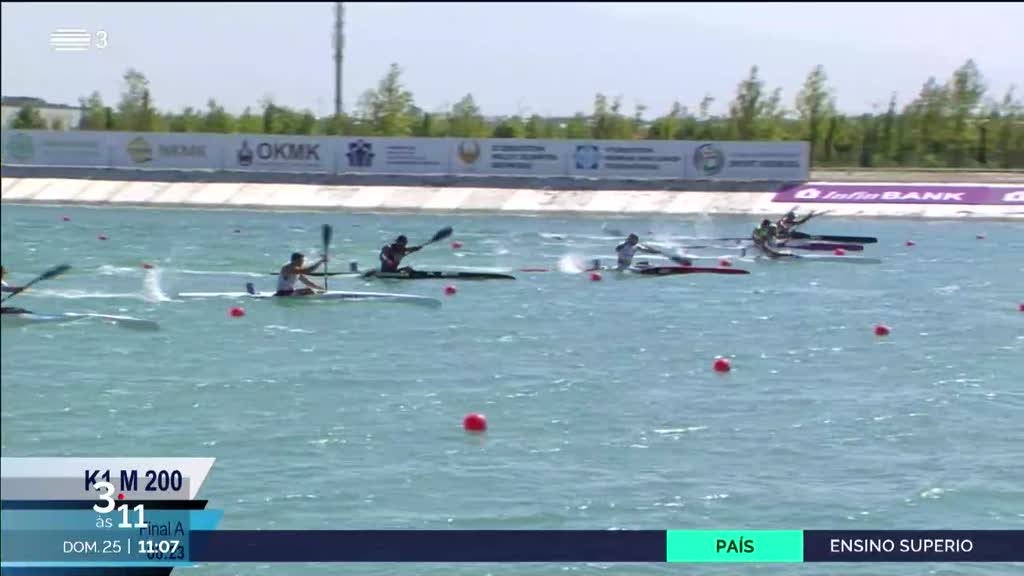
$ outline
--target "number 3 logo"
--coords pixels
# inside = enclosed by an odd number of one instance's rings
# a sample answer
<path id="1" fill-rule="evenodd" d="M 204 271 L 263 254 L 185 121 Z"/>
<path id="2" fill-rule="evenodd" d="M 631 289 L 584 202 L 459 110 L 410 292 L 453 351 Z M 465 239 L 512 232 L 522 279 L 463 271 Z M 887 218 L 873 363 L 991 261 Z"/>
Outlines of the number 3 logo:
<path id="1" fill-rule="evenodd" d="M 102 507 L 98 504 L 93 506 L 94 511 L 101 514 L 105 514 L 114 510 L 115 506 L 115 502 L 113 498 L 114 486 L 108 482 L 99 482 L 94 485 L 102 491 L 103 491 L 100 495 L 99 499 L 106 502 L 106 506 Z"/>
<path id="2" fill-rule="evenodd" d="M 108 36 L 107 32 L 101 30 L 96 33 L 96 44 L 97 48 L 102 49 L 106 48 L 108 45 Z"/>

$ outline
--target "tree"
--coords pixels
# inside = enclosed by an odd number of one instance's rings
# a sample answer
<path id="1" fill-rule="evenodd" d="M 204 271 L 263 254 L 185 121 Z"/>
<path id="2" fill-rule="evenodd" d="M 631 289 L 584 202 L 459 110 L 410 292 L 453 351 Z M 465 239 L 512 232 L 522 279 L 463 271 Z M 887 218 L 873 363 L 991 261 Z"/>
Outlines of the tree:
<path id="1" fill-rule="evenodd" d="M 401 83 L 401 70 L 397 63 L 392 63 L 386 75 L 380 81 L 376 90 L 367 91 L 360 100 L 359 107 L 360 115 L 370 123 L 375 134 L 382 136 L 407 136 L 411 134 L 415 118 L 413 112 L 413 94 L 405 89 Z"/>
<path id="2" fill-rule="evenodd" d="M 947 86 L 949 104 L 952 123 L 949 141 L 952 151 L 951 165 L 956 167 L 963 166 L 967 155 L 969 146 L 968 123 L 970 118 L 976 116 L 985 91 L 984 81 L 979 70 L 973 60 L 969 60 L 956 70 Z"/>
<path id="3" fill-rule="evenodd" d="M 527 137 L 526 128 L 522 120 L 519 116 L 514 116 L 502 120 L 495 126 L 492 137 L 497 138 L 523 138 Z"/>
<path id="4" fill-rule="evenodd" d="M 199 132 L 203 130 L 203 118 L 196 110 L 191 107 L 186 107 L 181 114 L 169 114 L 165 116 L 165 121 L 168 127 L 171 132 Z"/>
<path id="5" fill-rule="evenodd" d="M 236 127 L 239 133 L 255 134 L 260 133 L 262 130 L 263 125 L 262 118 L 254 114 L 253 113 L 250 107 L 246 107 L 236 123 Z"/>
<path id="6" fill-rule="evenodd" d="M 120 123 L 125 129 L 133 131 L 153 131 L 156 116 L 149 88 L 149 82 L 143 74 L 133 68 L 129 68 L 123 76 L 124 88 L 118 108 Z"/>
<path id="7" fill-rule="evenodd" d="M 20 108 L 12 122 L 11 128 L 23 130 L 30 129 L 46 129 L 47 125 L 40 113 L 36 108 L 30 105 L 26 105 Z"/>
<path id="8" fill-rule="evenodd" d="M 453 105 L 449 116 L 450 136 L 467 138 L 482 137 L 487 134 L 487 127 L 480 110 L 471 94 L 467 94 L 460 100 Z"/>
<path id="9" fill-rule="evenodd" d="M 209 133 L 231 133 L 235 131 L 236 127 L 236 123 L 234 117 L 228 112 L 212 98 L 207 101 L 207 111 L 202 120 L 202 131 Z"/>
<path id="10" fill-rule="evenodd" d="M 821 129 L 834 110 L 834 99 L 827 84 L 827 77 L 823 66 L 817 65 L 808 75 L 796 99 L 796 108 L 804 130 L 803 134 L 810 144 L 810 156 L 813 161 L 821 136 Z"/>
<path id="11" fill-rule="evenodd" d="M 63 119 L 59 117 L 56 117 L 51 120 L 50 125 L 50 129 L 56 131 L 62 131 L 66 129 L 65 124 Z"/>
<path id="12" fill-rule="evenodd" d="M 588 130 L 586 117 L 582 113 L 578 113 L 566 123 L 565 130 L 565 137 L 569 139 L 586 139 L 590 137 L 590 131 Z"/>
<path id="13" fill-rule="evenodd" d="M 81 130 L 102 130 L 107 129 L 107 120 L 105 107 L 101 96 L 98 91 L 94 91 L 89 97 L 79 99 L 81 111 L 81 115 L 78 128 Z"/>
<path id="14" fill-rule="evenodd" d="M 648 138 L 658 140 L 667 140 L 676 138 L 681 132 L 682 124 L 682 119 L 685 115 L 685 110 L 679 102 L 675 100 L 668 114 L 655 120 L 651 125 L 648 131 Z"/>
<path id="15" fill-rule="evenodd" d="M 533 114 L 528 120 L 525 127 L 525 137 L 532 139 L 552 139 L 556 138 L 558 130 L 554 121 L 546 119 L 537 114 Z"/>
<path id="16" fill-rule="evenodd" d="M 754 140 L 757 136 L 757 125 L 764 107 L 764 83 L 758 76 L 758 66 L 753 66 L 748 77 L 739 84 L 736 97 L 730 106 L 730 116 L 735 137 L 740 140 Z"/>

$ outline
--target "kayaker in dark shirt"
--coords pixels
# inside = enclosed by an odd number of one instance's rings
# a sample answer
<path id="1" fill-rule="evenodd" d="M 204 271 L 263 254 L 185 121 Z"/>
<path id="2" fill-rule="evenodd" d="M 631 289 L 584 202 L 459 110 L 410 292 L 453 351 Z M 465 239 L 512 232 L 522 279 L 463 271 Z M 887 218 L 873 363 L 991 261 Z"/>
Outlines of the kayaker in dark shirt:
<path id="1" fill-rule="evenodd" d="M 406 255 L 420 250 L 422 246 L 407 247 L 408 241 L 405 235 L 399 235 L 393 244 L 383 246 L 379 254 L 380 263 L 380 272 L 386 273 L 409 272 L 413 271 L 410 267 L 399 268 L 402 260 Z"/>

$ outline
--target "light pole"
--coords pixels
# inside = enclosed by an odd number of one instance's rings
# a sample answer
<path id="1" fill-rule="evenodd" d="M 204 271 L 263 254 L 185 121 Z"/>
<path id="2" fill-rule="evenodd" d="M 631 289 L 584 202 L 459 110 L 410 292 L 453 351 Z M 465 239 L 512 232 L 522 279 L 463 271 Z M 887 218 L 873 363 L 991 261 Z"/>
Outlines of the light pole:
<path id="1" fill-rule="evenodd" d="M 344 41 L 344 7 L 343 2 L 335 2 L 335 11 L 334 48 L 335 74 L 335 117 L 340 117 L 343 111 L 342 86 L 343 88 L 343 63 Z"/>

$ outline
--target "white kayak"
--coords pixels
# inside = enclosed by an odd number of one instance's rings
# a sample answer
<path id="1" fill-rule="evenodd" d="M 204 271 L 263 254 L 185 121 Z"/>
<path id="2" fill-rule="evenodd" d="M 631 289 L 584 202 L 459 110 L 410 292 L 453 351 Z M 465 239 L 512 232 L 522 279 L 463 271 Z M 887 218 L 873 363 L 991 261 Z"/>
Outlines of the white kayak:
<path id="1" fill-rule="evenodd" d="M 138 330 L 159 330 L 158 322 L 126 316 L 85 313 L 66 312 L 62 313 L 46 314 L 31 312 L 23 313 L 3 313 L 0 317 L 4 326 L 24 326 L 42 323 L 65 323 L 93 319 L 113 324 L 126 328 Z"/>
<path id="2" fill-rule="evenodd" d="M 258 299 L 272 299 L 284 301 L 317 300 L 370 301 L 377 301 L 398 302 L 437 307 L 441 306 L 441 300 L 434 298 L 414 295 L 391 293 L 340 291 L 329 291 L 303 296 L 285 296 L 281 297 L 275 296 L 273 292 L 189 292 L 179 293 L 177 297 L 186 298 L 228 298 L 239 299 L 243 298 Z"/>
<path id="3" fill-rule="evenodd" d="M 765 256 L 757 256 L 756 259 L 760 261 L 785 261 L 794 260 L 818 262 L 841 262 L 851 264 L 881 264 L 881 259 L 872 257 L 828 255 L 814 254 L 788 254 L 785 256 L 777 258 L 772 258 Z"/>

